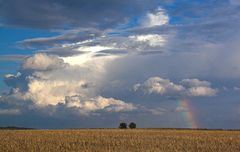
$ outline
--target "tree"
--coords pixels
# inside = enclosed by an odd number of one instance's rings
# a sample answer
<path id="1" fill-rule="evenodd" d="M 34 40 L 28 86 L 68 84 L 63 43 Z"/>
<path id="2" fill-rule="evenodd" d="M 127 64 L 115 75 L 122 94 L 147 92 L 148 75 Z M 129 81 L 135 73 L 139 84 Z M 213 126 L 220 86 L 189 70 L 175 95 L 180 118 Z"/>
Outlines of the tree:
<path id="1" fill-rule="evenodd" d="M 127 129 L 127 124 L 125 123 L 120 123 L 119 128 L 122 129 Z"/>
<path id="2" fill-rule="evenodd" d="M 132 121 L 129 125 L 130 130 L 131 129 L 135 129 L 136 128 L 136 124 L 133 122 Z"/>

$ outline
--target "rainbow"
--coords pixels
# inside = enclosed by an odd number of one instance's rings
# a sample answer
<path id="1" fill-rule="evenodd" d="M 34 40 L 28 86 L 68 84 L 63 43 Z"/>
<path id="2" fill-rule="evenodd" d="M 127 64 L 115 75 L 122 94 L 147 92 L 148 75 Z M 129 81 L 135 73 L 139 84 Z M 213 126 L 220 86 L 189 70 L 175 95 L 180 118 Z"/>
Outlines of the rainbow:
<path id="1" fill-rule="evenodd" d="M 181 100 L 179 103 L 179 108 L 180 106 L 182 110 L 181 112 L 185 122 L 187 126 L 185 127 L 190 128 L 198 128 L 198 126 L 195 115 L 194 114 L 194 110 L 190 103 L 188 102 L 190 101 L 185 100 Z"/>

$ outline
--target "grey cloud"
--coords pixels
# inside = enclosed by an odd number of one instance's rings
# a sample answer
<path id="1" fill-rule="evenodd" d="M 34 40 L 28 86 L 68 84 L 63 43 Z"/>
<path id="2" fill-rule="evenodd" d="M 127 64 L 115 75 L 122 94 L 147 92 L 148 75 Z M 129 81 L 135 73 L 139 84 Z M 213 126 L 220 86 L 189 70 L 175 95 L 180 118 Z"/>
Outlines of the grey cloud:
<path id="1" fill-rule="evenodd" d="M 1 103 L 7 104 L 11 107 L 17 107 L 25 110 L 26 111 L 33 111 L 46 114 L 49 116 L 54 116 L 63 115 L 67 113 L 82 117 L 83 116 L 92 116 L 105 113 L 126 113 L 133 112 L 145 114 L 158 115 L 164 114 L 165 110 L 161 108 L 150 108 L 122 100 L 121 99 L 102 96 L 100 91 L 102 86 L 107 84 L 103 83 L 102 85 L 98 79 L 100 76 L 100 71 L 94 71 L 98 74 L 94 74 L 94 72 L 79 66 L 65 65 L 59 57 L 45 54 L 36 54 L 31 57 L 26 58 L 19 72 L 15 75 L 6 75 L 5 82 L 11 89 L 10 93 L 5 94 L 4 93 L 0 99 Z M 44 61 L 44 64 L 40 64 L 38 60 Z"/>
<path id="2" fill-rule="evenodd" d="M 91 39 L 93 39 L 102 35 L 103 33 L 103 32 L 97 29 L 93 28 L 76 28 L 78 29 L 73 29 L 69 30 L 59 31 L 57 36 L 50 37 L 34 38 L 30 39 L 26 39 L 17 43 L 18 46 L 25 49 L 34 48 L 49 48 L 56 47 L 63 44 L 69 44 L 83 41 Z"/>
<path id="3" fill-rule="evenodd" d="M 239 11 L 231 6 L 226 5 L 227 12 L 223 11 L 219 9 L 214 12 L 219 13 L 219 16 L 215 18 L 209 18 L 205 21 L 199 23 L 195 23 L 179 25 L 172 25 L 152 28 L 136 29 L 128 32 L 134 32 L 134 35 L 140 33 L 141 35 L 151 33 L 164 34 L 168 33 L 169 38 L 166 46 L 161 49 L 167 49 L 170 54 L 161 56 L 157 55 L 142 58 L 136 57 L 129 57 L 124 59 L 120 59 L 116 63 L 119 68 L 123 75 L 130 75 L 130 73 L 136 77 L 142 79 L 158 73 L 166 77 L 181 78 L 183 79 L 187 77 L 197 77 L 215 79 L 238 79 L 240 72 L 239 63 L 236 58 L 239 54 L 238 48 L 239 44 L 239 21 Z M 126 66 L 131 64 L 128 71 L 125 67 L 124 71 L 120 69 Z M 117 72 L 113 77 L 118 77 L 121 72 Z M 130 72 L 134 69 L 136 75 Z M 139 65 L 144 69 L 138 69 Z M 143 77 L 140 73 L 144 73 Z M 150 70 L 147 69 L 151 66 Z"/>
<path id="4" fill-rule="evenodd" d="M 130 111 L 136 109 L 134 105 L 130 103 L 125 103 L 124 101 L 111 98 L 105 98 L 101 96 L 94 93 L 95 86 L 95 82 L 98 79 L 93 79 L 93 73 L 90 77 L 86 75 L 92 71 L 86 70 L 82 67 L 78 66 L 71 66 L 63 62 L 59 57 L 45 54 L 36 54 L 31 57 L 26 58 L 22 65 L 21 71 L 14 75 L 6 75 L 5 80 L 6 84 L 12 89 L 8 94 L 2 96 L 1 99 L 2 102 L 10 102 L 18 106 L 18 102 L 22 102 L 23 106 L 32 106 L 36 108 L 44 109 L 48 107 L 54 107 L 51 111 L 61 105 L 67 109 L 74 109 L 78 111 L 82 114 L 86 114 L 101 110 L 108 112 L 113 112 Z M 66 73 L 71 75 L 67 76 L 66 77 Z M 26 103 L 31 102 L 28 104 Z"/>
<path id="5" fill-rule="evenodd" d="M 18 109 L 0 109 L 0 115 L 17 115 L 21 114 L 21 111 Z"/>
<path id="6" fill-rule="evenodd" d="M 197 79 L 183 79 L 180 83 L 185 86 L 188 87 L 200 87 L 198 86 L 205 87 L 211 87 L 211 83 L 207 81 L 201 81 Z"/>
<path id="7" fill-rule="evenodd" d="M 176 22 L 181 24 L 196 23 L 200 23 L 204 21 L 209 20 L 210 18 L 214 19 L 218 18 L 224 14 L 225 13 L 229 13 L 229 9 L 230 10 L 233 8 L 229 7 L 230 5 L 229 0 L 211 0 L 193 1 L 184 1 L 179 0 L 181 1 L 175 1 L 174 6 L 175 6 L 174 9 L 170 9 L 168 10 L 168 14 L 170 14 L 172 18 L 176 18 L 180 20 L 176 21 Z M 207 16 L 206 14 L 207 11 Z"/>
<path id="8" fill-rule="evenodd" d="M 240 91 L 240 88 L 236 86 L 232 89 L 235 91 Z"/>
<path id="9" fill-rule="evenodd" d="M 240 4 L 240 2 L 237 0 L 230 0 L 230 2 L 232 5 L 236 5 L 239 6 Z"/>
<path id="10" fill-rule="evenodd" d="M 155 0 L 149 2 L 144 0 L 142 1 L 134 0 L 130 1 L 124 0 L 120 1 L 116 0 L 99 0 L 101 1 L 91 0 L 86 1 L 84 0 L 73 0 L 69 1 L 61 0 L 54 0 L 50 1 L 46 0 L 25 0 L 21 1 L 15 0 L 1 0 L 0 15 L 3 19 L 3 24 L 26 27 L 39 28 L 62 28 L 72 26 L 93 27 L 95 26 L 103 28 L 114 25 L 124 21 L 127 18 L 131 17 L 135 15 L 139 15 L 143 14 L 146 10 L 150 10 L 156 7 L 159 2 Z"/>
<path id="11" fill-rule="evenodd" d="M 136 28 L 124 31 L 117 31 L 126 34 L 115 35 L 108 35 L 107 31 L 102 38 L 100 34 L 93 39 L 89 39 L 92 41 L 82 44 L 76 43 L 78 38 L 77 34 L 71 36 L 77 38 L 69 39 L 68 43 L 74 43 L 70 46 L 62 47 L 61 44 L 65 41 L 60 41 L 54 45 L 61 45 L 56 47 L 45 50 L 45 52 L 51 52 L 50 49 L 54 50 L 52 54 L 67 56 L 69 51 L 69 56 L 79 54 L 75 51 L 71 52 L 78 47 L 86 45 L 87 46 L 99 45 L 115 47 L 119 49 L 125 50 L 131 54 L 133 52 L 137 54 L 145 55 L 154 54 L 161 54 L 174 52 L 178 53 L 187 52 L 199 52 L 205 50 L 211 50 L 215 49 L 224 43 L 229 43 L 235 39 L 236 39 L 236 36 L 231 36 L 235 33 L 240 32 L 239 29 L 240 22 L 237 22 L 238 18 L 239 11 L 235 8 L 228 6 L 228 3 L 224 3 L 216 5 L 214 10 L 209 10 L 211 13 L 210 17 L 200 16 L 204 20 L 200 22 L 193 22 L 177 25 L 166 25 L 154 27 Z M 145 42 L 134 41 L 134 39 L 129 39 L 130 36 L 135 36 L 139 35 L 142 36 L 152 35 L 156 34 L 162 36 L 166 39 L 167 43 L 161 46 L 155 47 L 148 45 L 152 43 L 145 40 Z M 110 54 L 103 53 L 99 52 L 94 56 L 109 56 Z M 43 45 L 49 43 L 47 37 Z M 32 40 L 27 40 L 26 43 L 30 45 Z M 222 13 L 223 9 L 227 9 L 226 12 L 228 13 Z M 51 37 L 49 39 L 50 43 L 52 43 Z M 79 42 L 80 41 L 84 39 L 79 38 Z M 211 3 L 206 6 L 213 4 Z M 25 42 L 23 40 L 23 45 Z"/>
<path id="12" fill-rule="evenodd" d="M 51 55 L 56 55 L 60 57 L 66 57 L 79 55 L 87 53 L 88 52 L 79 51 L 68 49 L 65 47 L 64 48 L 60 47 L 56 47 L 52 48 L 45 50 L 39 50 L 39 53 L 43 53 Z"/>
<path id="13" fill-rule="evenodd" d="M 22 91 L 26 91 L 28 88 L 28 84 L 27 86 L 28 82 L 27 77 L 31 72 L 30 71 L 26 71 L 22 73 L 20 72 L 19 72 L 15 75 L 13 75 L 9 74 L 5 75 L 4 81 L 7 86 L 11 88 L 10 93 L 10 94 L 14 92 L 19 89 L 24 90 Z"/>
<path id="14" fill-rule="evenodd" d="M 154 51 L 143 51 L 139 52 L 139 55 L 150 55 L 163 54 L 164 51 L 161 51 L 158 50 Z"/>
<path id="15" fill-rule="evenodd" d="M 127 54 L 130 52 L 127 50 L 122 50 L 114 49 L 116 50 L 112 49 L 114 50 L 107 50 L 99 51 L 100 54 L 105 54 L 108 55 L 106 54 L 112 55 L 116 55 Z"/>
<path id="16" fill-rule="evenodd" d="M 155 54 L 162 54 L 168 52 L 168 49 L 164 48 L 167 43 L 168 37 L 167 35 L 155 34 L 138 35 L 130 36 L 108 36 L 106 32 L 106 36 L 102 37 L 97 37 L 93 39 L 84 40 L 84 41 L 79 40 L 78 42 L 64 43 L 63 44 L 60 42 L 55 44 L 55 46 L 41 50 L 37 51 L 49 54 L 54 54 L 63 57 L 65 57 L 90 53 L 94 53 L 94 56 L 98 57 L 109 56 L 118 56 L 136 54 L 144 55 Z M 94 46 L 107 47 L 107 49 L 103 48 L 99 51 L 95 51 L 93 47 L 96 47 Z M 81 51 L 87 49 L 89 51 Z M 48 40 L 46 40 L 46 43 L 48 43 Z M 31 40 L 26 40 L 29 41 L 33 41 Z"/>
<path id="17" fill-rule="evenodd" d="M 0 55 L 0 61 L 22 61 L 28 56 L 24 55 L 20 55 L 16 54 L 14 55 Z"/>

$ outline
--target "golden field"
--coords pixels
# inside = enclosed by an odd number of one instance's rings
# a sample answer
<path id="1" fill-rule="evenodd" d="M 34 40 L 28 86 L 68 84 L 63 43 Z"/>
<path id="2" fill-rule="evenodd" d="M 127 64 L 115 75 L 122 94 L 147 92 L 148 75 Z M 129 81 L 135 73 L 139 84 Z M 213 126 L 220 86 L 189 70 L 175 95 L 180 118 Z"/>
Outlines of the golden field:
<path id="1" fill-rule="evenodd" d="M 76 152 L 74 151 L 83 152 L 107 152 L 111 151 L 124 152 L 132 151 L 141 152 L 153 152 L 157 151 L 168 152 L 185 152 L 190 151 L 195 152 L 199 151 L 214 152 L 222 151 L 223 152 L 240 152 L 240 131 L 228 131 L 194 130 L 179 130 L 157 129 L 135 129 L 131 130 L 129 129 L 125 130 L 115 129 L 82 129 L 80 130 L 0 130 L 0 151 L 3 152 L 58 152 L 65 151 Z"/>

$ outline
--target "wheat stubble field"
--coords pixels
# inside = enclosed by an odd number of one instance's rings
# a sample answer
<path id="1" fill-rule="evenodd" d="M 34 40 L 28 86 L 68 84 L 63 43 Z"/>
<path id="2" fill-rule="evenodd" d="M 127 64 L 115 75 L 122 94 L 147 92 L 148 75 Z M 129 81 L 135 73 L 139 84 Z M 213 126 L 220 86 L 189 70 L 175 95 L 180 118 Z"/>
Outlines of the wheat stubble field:
<path id="1" fill-rule="evenodd" d="M 198 151 L 215 152 L 219 151 L 226 152 L 236 152 L 240 151 L 240 131 L 221 131 L 199 130 L 177 130 L 155 129 L 137 129 L 133 130 L 105 129 L 83 129 L 79 130 L 0 130 L 0 151 L 3 152 L 54 152 L 69 151 L 73 152 L 77 151 L 82 152 L 106 152 L 110 151 L 125 152 L 131 151 L 142 152 L 153 152 L 157 151 L 170 152 L 178 151 L 181 152 L 190 151 L 194 152 Z"/>

